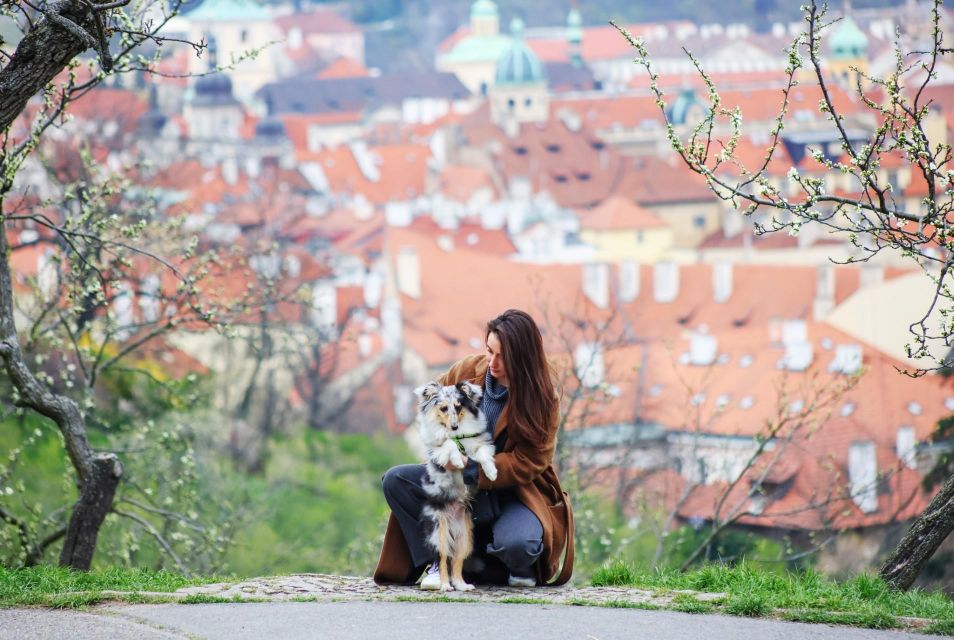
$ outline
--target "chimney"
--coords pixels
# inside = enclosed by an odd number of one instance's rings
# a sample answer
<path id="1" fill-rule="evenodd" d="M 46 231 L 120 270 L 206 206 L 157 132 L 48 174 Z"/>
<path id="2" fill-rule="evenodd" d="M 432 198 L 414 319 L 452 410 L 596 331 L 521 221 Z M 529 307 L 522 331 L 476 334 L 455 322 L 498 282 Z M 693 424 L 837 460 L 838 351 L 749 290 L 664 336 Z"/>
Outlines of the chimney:
<path id="1" fill-rule="evenodd" d="M 154 274 L 148 274 L 144 278 L 140 288 L 141 291 L 138 300 L 141 313 L 143 320 L 150 323 L 158 321 L 160 311 L 158 297 L 160 285 L 160 278 Z"/>
<path id="2" fill-rule="evenodd" d="M 407 227 L 412 223 L 413 215 L 410 202 L 389 201 L 385 206 L 385 220 L 388 225 L 394 227 Z"/>
<path id="3" fill-rule="evenodd" d="M 862 512 L 871 513 L 877 511 L 877 465 L 875 444 L 871 441 L 858 441 L 850 444 L 848 465 L 849 477 L 849 487 L 852 498 Z"/>
<path id="4" fill-rule="evenodd" d="M 370 309 L 377 308 L 381 301 L 383 293 L 383 279 L 379 271 L 375 269 L 369 272 L 364 281 L 363 290 L 363 299 L 366 307 Z"/>
<path id="5" fill-rule="evenodd" d="M 880 285 L 884 280 L 884 266 L 866 263 L 861 266 L 861 274 L 860 283 L 862 288 Z"/>
<path id="6" fill-rule="evenodd" d="M 639 265 L 634 262 L 623 262 L 618 265 L 618 290 L 617 294 L 620 301 L 626 303 L 632 302 L 638 297 L 640 284 L 640 274 Z"/>
<path id="7" fill-rule="evenodd" d="M 578 344 L 574 352 L 574 360 L 576 371 L 581 383 L 585 387 L 592 388 L 602 384 L 604 375 L 604 365 L 602 345 L 598 343 L 592 343 L 586 342 Z"/>
<path id="8" fill-rule="evenodd" d="M 813 307 L 813 315 L 815 320 L 823 320 L 833 309 L 835 305 L 835 274 L 834 267 L 830 264 L 823 264 L 818 266 L 817 271 L 817 277 L 816 292 Z"/>
<path id="9" fill-rule="evenodd" d="M 856 373 L 861 367 L 863 362 L 863 350 L 860 344 L 836 345 L 835 358 L 829 366 L 829 372 L 836 372 L 848 375 Z"/>
<path id="10" fill-rule="evenodd" d="M 54 259 L 55 252 L 50 248 L 46 248 L 37 258 L 37 283 L 41 293 L 43 300 L 48 301 L 52 299 L 59 282 L 59 275 L 56 262 Z"/>
<path id="11" fill-rule="evenodd" d="M 399 292 L 412 298 L 420 300 L 421 292 L 420 261 L 416 248 L 412 246 L 405 246 L 400 249 L 398 253 L 396 262 L 397 280 L 397 285 Z"/>
<path id="12" fill-rule="evenodd" d="M 312 299 L 311 303 L 312 311 L 312 320 L 315 325 L 321 329 L 326 330 L 334 329 L 337 324 L 337 302 L 336 289 L 333 281 L 326 279 L 315 282 L 312 289 Z"/>
<path id="13" fill-rule="evenodd" d="M 223 179 L 227 184 L 233 186 L 238 183 L 239 173 L 239 169 L 237 161 L 233 158 L 227 158 L 222 161 L 221 172 Z"/>
<path id="14" fill-rule="evenodd" d="M 658 303 L 669 303 L 674 301 L 678 297 L 679 287 L 679 269 L 678 265 L 672 262 L 659 262 L 654 265 L 654 300 Z"/>
<path id="15" fill-rule="evenodd" d="M 727 262 L 718 262 L 713 265 L 713 280 L 714 300 L 718 303 L 723 303 L 728 301 L 732 295 L 733 283 L 733 268 L 731 263 Z"/>
<path id="16" fill-rule="evenodd" d="M 364 333 L 357 338 L 357 344 L 360 355 L 364 358 L 370 356 L 373 348 L 373 339 L 371 335 Z"/>
<path id="17" fill-rule="evenodd" d="M 916 448 L 915 429 L 911 426 L 903 426 L 898 429 L 896 440 L 896 450 L 899 460 L 912 469 L 916 467 Z"/>
<path id="18" fill-rule="evenodd" d="M 783 368 L 789 371 L 803 372 L 813 363 L 813 346 L 807 339 L 806 323 L 801 320 L 785 321 L 782 326 L 782 341 L 785 349 L 785 353 L 779 364 Z"/>
<path id="19" fill-rule="evenodd" d="M 600 309 L 606 309 L 609 305 L 609 266 L 606 264 L 593 263 L 583 265 L 583 292 L 588 299 Z"/>
<path id="20" fill-rule="evenodd" d="M 707 366 L 711 365 L 715 362 L 718 349 L 718 344 L 716 336 L 699 333 L 695 333 L 691 336 L 690 349 L 690 363 L 695 366 Z"/>

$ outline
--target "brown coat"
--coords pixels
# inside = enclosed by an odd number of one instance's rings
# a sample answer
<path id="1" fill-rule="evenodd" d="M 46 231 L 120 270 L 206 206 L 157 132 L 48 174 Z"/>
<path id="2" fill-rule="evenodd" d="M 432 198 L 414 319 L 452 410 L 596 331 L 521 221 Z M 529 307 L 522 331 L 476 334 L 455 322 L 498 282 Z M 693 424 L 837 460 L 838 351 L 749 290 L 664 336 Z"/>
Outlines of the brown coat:
<path id="1" fill-rule="evenodd" d="M 538 583 L 554 580 L 553 584 L 564 584 L 572 573 L 574 552 L 573 517 L 569 496 L 562 490 L 553 464 L 558 416 L 554 415 L 548 439 L 543 447 L 531 447 L 510 437 L 495 457 L 499 477 L 491 483 L 479 469 L 478 489 L 511 489 L 517 498 L 533 512 L 543 525 L 543 552 L 538 564 Z M 406 582 L 412 569 L 408 548 L 396 518 L 391 513 L 374 579 L 377 584 L 398 584 Z M 464 379 L 483 387 L 487 368 L 487 359 L 481 355 L 473 355 L 458 361 L 440 380 L 444 384 L 454 384 Z M 495 440 L 507 427 L 509 403 L 504 408 L 495 426 Z M 565 550 L 562 571 L 560 565 Z"/>

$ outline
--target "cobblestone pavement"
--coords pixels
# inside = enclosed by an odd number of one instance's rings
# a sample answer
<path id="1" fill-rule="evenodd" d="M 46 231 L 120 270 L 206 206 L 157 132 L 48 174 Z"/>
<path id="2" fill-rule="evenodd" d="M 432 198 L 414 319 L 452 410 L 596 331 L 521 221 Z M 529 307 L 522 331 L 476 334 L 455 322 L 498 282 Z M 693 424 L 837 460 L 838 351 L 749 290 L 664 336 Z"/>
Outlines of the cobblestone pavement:
<path id="1" fill-rule="evenodd" d="M 175 597 L 202 596 L 277 601 L 289 600 L 340 601 L 397 601 L 415 599 L 451 598 L 456 600 L 488 603 L 525 600 L 542 601 L 555 604 L 582 604 L 629 603 L 633 605 L 652 605 L 667 607 L 678 592 L 659 593 L 641 589 L 621 587 L 563 586 L 557 587 L 516 588 L 480 585 L 474 591 L 442 593 L 422 590 L 416 586 L 377 586 L 371 578 L 320 574 L 297 574 L 287 576 L 253 579 L 236 583 L 213 584 L 184 588 L 175 593 Z M 708 601 L 721 599 L 725 594 L 684 592 L 691 593 L 699 600 Z"/>

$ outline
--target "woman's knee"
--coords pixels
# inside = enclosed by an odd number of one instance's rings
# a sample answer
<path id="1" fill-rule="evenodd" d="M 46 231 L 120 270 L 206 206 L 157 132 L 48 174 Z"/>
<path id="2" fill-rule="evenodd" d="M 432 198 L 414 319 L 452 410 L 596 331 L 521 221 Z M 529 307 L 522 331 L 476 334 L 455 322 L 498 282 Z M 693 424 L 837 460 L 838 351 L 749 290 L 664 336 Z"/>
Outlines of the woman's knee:
<path id="1" fill-rule="evenodd" d="M 406 465 L 393 466 L 382 475 L 382 490 L 386 496 L 391 496 L 409 485 L 420 485 L 421 473 L 420 465 Z"/>
<path id="2" fill-rule="evenodd" d="M 511 535 L 495 535 L 492 543 L 488 546 L 487 551 L 511 567 L 523 567 L 531 565 L 542 553 L 543 549 L 542 537 Z"/>

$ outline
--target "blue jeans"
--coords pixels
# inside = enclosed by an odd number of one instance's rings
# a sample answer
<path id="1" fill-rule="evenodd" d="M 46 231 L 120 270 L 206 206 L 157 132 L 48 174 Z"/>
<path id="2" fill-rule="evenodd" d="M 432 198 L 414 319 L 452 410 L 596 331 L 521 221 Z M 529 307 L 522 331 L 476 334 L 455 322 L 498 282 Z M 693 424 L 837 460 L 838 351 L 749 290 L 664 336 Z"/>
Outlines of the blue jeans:
<path id="1" fill-rule="evenodd" d="M 543 550 L 543 527 L 533 512 L 507 491 L 497 491 L 500 515 L 490 524 L 474 526 L 474 555 L 486 561 L 486 570 L 464 573 L 467 579 L 479 582 L 506 582 L 507 574 L 523 577 L 536 577 L 534 565 Z M 427 564 L 435 560 L 434 551 L 425 543 L 421 520 L 421 510 L 427 498 L 421 485 L 426 472 L 424 464 L 408 464 L 392 467 L 382 476 L 382 488 L 386 500 L 397 519 L 408 546 L 416 575 L 408 580 L 414 580 Z M 478 563 L 468 563 L 472 567 Z"/>

